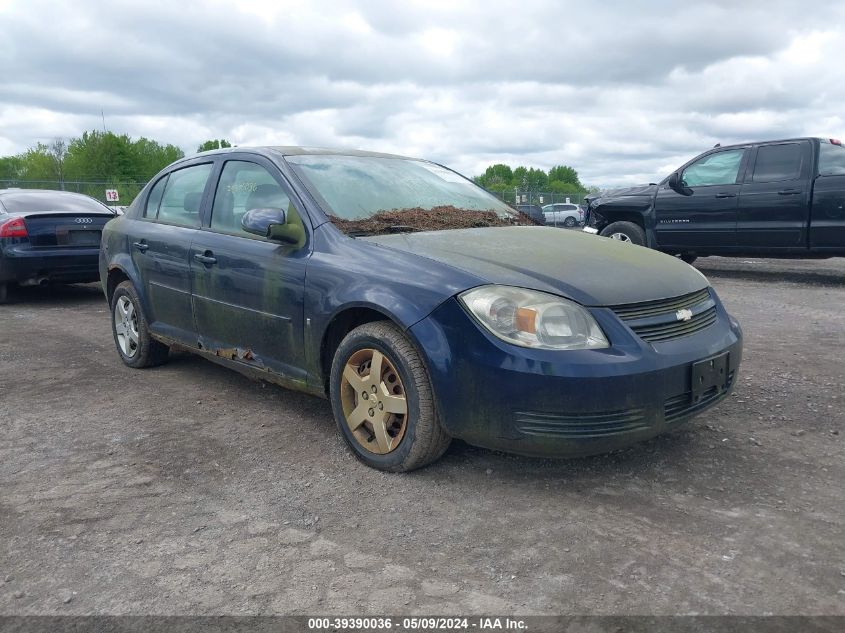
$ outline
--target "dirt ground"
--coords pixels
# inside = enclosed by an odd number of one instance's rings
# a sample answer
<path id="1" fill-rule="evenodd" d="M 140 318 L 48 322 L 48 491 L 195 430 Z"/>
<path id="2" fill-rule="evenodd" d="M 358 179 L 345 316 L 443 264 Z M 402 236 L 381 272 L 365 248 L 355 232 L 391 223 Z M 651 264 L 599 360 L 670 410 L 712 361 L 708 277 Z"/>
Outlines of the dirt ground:
<path id="1" fill-rule="evenodd" d="M 141 371 L 124 368 L 113 348 L 106 305 L 97 285 L 25 290 L 16 304 L 0 307 L 0 614 L 380 614 L 567 613 L 590 614 L 845 614 L 845 261 L 710 260 L 698 263 L 745 330 L 745 359 L 735 396 L 674 433 L 612 455 L 569 461 L 534 460 L 481 450 L 456 442 L 439 463 L 409 475 L 386 475 L 359 464 L 341 444 L 326 401 L 249 381 L 238 374 L 186 354 L 160 368 Z"/>

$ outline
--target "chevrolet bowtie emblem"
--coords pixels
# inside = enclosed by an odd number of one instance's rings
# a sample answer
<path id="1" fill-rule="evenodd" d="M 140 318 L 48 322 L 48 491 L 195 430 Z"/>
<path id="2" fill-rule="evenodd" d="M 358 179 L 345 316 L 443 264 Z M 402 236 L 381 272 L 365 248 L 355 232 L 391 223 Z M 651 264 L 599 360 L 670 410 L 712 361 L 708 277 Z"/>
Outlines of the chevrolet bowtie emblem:
<path id="1" fill-rule="evenodd" d="M 678 321 L 688 321 L 692 319 L 693 315 L 692 310 L 686 309 L 681 309 L 676 312 L 676 317 Z"/>

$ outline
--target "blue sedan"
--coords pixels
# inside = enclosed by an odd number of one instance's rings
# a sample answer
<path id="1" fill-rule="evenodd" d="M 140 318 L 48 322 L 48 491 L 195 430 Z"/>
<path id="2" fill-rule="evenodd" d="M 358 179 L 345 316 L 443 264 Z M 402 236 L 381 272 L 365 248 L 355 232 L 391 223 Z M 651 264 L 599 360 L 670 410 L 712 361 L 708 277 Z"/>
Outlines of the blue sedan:
<path id="1" fill-rule="evenodd" d="M 103 226 L 116 215 L 114 211 L 89 196 L 63 191 L 12 189 L 0 190 L 0 303 L 7 302 L 9 285 L 40 285 L 50 283 L 79 283 L 97 281 L 99 277 L 98 262 L 99 245 Z"/>
<path id="2" fill-rule="evenodd" d="M 104 227 L 99 264 L 117 350 L 124 364 L 139 368 L 164 363 L 171 347 L 183 348 L 259 379 L 329 398 L 341 436 L 359 459 L 378 469 L 407 472 L 440 458 L 453 437 L 478 445 L 528 455 L 574 457 L 611 450 L 666 432 L 722 400 L 734 388 L 742 354 L 742 333 L 702 274 L 675 258 L 632 245 L 539 226 L 453 171 L 428 161 L 367 152 L 270 147 L 220 150 L 177 161 L 155 177 L 125 212 Z"/>

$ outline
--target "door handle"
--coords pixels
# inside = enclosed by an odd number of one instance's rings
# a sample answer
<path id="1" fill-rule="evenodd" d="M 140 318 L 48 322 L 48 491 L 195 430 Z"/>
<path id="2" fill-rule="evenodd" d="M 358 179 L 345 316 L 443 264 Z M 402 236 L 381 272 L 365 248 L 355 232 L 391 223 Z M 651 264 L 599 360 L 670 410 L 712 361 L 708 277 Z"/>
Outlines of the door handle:
<path id="1" fill-rule="evenodd" d="M 142 253 L 144 253 L 148 250 L 149 246 L 149 245 L 144 242 L 134 242 L 133 245 L 136 249 Z"/>
<path id="2" fill-rule="evenodd" d="M 789 188 L 778 191 L 778 195 L 795 195 L 803 193 L 800 189 L 796 189 Z"/>
<path id="3" fill-rule="evenodd" d="M 213 257 L 211 251 L 206 251 L 205 254 L 196 253 L 194 256 L 194 259 L 206 265 L 211 265 L 216 263 L 217 261 L 215 257 Z"/>
<path id="4" fill-rule="evenodd" d="M 736 194 L 732 193 L 723 192 L 715 194 L 715 198 L 723 199 L 724 198 L 732 198 L 736 197 Z"/>

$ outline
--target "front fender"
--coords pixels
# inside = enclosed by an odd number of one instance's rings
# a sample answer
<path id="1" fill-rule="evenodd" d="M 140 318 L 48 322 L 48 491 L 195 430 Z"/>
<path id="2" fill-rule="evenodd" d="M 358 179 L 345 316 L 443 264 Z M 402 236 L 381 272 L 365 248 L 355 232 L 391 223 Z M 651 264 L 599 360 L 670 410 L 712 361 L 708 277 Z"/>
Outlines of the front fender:
<path id="1" fill-rule="evenodd" d="M 589 225 L 599 231 L 613 222 L 620 221 L 629 221 L 637 223 L 645 230 L 648 247 L 656 248 L 654 202 L 654 195 L 625 195 L 615 196 L 610 194 L 593 201 L 590 207 Z"/>
<path id="2" fill-rule="evenodd" d="M 355 308 L 366 308 L 384 315 L 406 331 L 429 314 L 445 300 L 466 289 L 485 282 L 478 277 L 432 260 L 392 249 L 370 242 L 348 238 L 330 224 L 317 227 L 314 236 L 314 250 L 307 263 L 304 302 L 306 356 L 310 374 L 319 376 L 319 363 L 322 340 L 329 326 L 339 313 Z"/>

